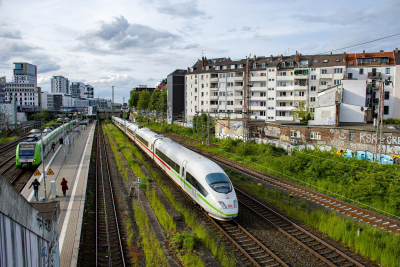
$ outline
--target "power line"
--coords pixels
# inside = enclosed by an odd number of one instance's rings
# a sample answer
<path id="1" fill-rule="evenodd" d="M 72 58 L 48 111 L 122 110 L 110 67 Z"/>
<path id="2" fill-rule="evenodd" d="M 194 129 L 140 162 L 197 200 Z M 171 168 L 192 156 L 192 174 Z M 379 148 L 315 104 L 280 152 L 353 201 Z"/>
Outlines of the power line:
<path id="1" fill-rule="evenodd" d="M 319 53 L 322 54 L 331 53 L 331 52 L 345 49 L 350 48 L 361 45 L 374 42 L 377 41 L 389 38 L 400 35 L 400 33 L 398 33 L 396 34 L 384 37 L 369 41 L 358 44 L 345 47 L 337 49 L 331 50 L 327 52 Z"/>

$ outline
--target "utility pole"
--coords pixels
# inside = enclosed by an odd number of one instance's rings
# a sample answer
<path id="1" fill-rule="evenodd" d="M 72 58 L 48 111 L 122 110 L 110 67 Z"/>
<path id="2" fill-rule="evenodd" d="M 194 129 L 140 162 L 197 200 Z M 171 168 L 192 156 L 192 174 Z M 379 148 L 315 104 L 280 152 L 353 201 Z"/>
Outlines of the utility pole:
<path id="1" fill-rule="evenodd" d="M 378 113 L 377 117 L 376 134 L 376 142 L 375 153 L 375 157 L 378 158 L 377 154 L 379 149 L 379 164 L 381 164 L 382 160 L 382 145 L 383 125 L 383 116 L 384 98 L 383 100 L 384 94 L 384 82 L 380 82 L 379 91 Z"/>
<path id="2" fill-rule="evenodd" d="M 244 147 L 249 140 L 250 134 L 250 121 L 251 117 L 250 110 L 251 109 L 250 104 L 250 86 L 251 88 L 250 79 L 250 72 L 251 66 L 250 55 L 247 59 L 246 66 L 244 74 L 244 100 L 243 121 L 243 145 Z"/>
<path id="3" fill-rule="evenodd" d="M 14 130 L 16 130 L 17 126 L 17 111 L 16 98 L 18 97 L 14 96 Z"/>
<path id="4" fill-rule="evenodd" d="M 161 115 L 161 132 L 163 128 L 163 120 L 164 104 L 164 93 L 163 95 L 164 90 L 162 87 L 161 91 L 162 95 L 162 100 Z"/>
<path id="5" fill-rule="evenodd" d="M 185 122 L 184 111 L 182 111 L 182 112 L 182 125 L 183 127 Z"/>
<path id="6" fill-rule="evenodd" d="M 114 86 L 112 86 L 112 111 L 114 107 Z"/>
<path id="7" fill-rule="evenodd" d="M 203 136 L 204 138 L 204 125 L 202 125 L 202 141 L 202 145 L 204 145 L 204 141 L 203 140 L 204 140 Z"/>
<path id="8" fill-rule="evenodd" d="M 210 139 L 209 141 L 210 137 L 210 114 L 208 111 L 207 116 L 207 147 L 209 147 Z"/>
<path id="9" fill-rule="evenodd" d="M 46 182 L 45 180 L 46 176 L 45 169 L 44 164 L 45 166 L 44 159 L 44 148 L 43 135 L 43 131 L 41 131 L 41 153 L 42 151 L 41 155 L 42 165 L 43 169 L 42 169 L 44 185 L 44 200 L 46 200 Z"/>

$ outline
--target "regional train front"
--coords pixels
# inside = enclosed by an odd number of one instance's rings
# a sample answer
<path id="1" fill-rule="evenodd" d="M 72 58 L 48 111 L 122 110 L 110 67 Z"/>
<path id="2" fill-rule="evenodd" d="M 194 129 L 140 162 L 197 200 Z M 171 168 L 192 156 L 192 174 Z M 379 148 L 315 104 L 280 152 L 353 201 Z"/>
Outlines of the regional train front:
<path id="1" fill-rule="evenodd" d="M 22 142 L 17 146 L 16 157 L 16 163 L 17 167 L 29 168 L 33 165 L 36 160 L 35 158 L 35 154 L 36 142 Z"/>

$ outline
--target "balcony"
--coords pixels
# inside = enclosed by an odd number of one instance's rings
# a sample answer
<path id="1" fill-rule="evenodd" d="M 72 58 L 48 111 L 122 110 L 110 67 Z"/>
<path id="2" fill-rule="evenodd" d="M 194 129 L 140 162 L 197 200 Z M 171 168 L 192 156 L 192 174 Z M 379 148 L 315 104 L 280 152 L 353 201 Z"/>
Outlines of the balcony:
<path id="1" fill-rule="evenodd" d="M 265 111 L 266 110 L 266 106 L 258 106 L 252 105 L 250 109 L 253 111 Z"/>
<path id="2" fill-rule="evenodd" d="M 319 91 L 324 90 L 333 86 L 329 84 L 325 85 L 319 85 Z"/>
<path id="3" fill-rule="evenodd" d="M 291 111 L 293 108 L 293 106 L 276 106 L 275 109 L 281 111 Z"/>
<path id="4" fill-rule="evenodd" d="M 210 91 L 218 91 L 218 87 L 216 86 L 210 86 Z"/>
<path id="5" fill-rule="evenodd" d="M 210 82 L 218 82 L 218 77 L 212 77 L 211 79 L 210 77 Z"/>
<path id="6" fill-rule="evenodd" d="M 243 81 L 243 77 L 236 77 L 235 75 L 234 80 L 237 81 Z"/>
<path id="7" fill-rule="evenodd" d="M 261 86 L 255 87 L 256 86 L 252 87 L 251 88 L 251 92 L 258 91 L 265 91 L 268 89 L 265 87 L 259 87 Z"/>
<path id="8" fill-rule="evenodd" d="M 293 96 L 277 96 L 276 99 L 278 101 L 293 101 Z"/>
<path id="9" fill-rule="evenodd" d="M 304 74 L 295 74 L 294 77 L 294 79 L 307 79 L 310 77 L 308 75 Z"/>
<path id="10" fill-rule="evenodd" d="M 289 75 L 285 75 L 287 76 L 276 76 L 276 80 L 279 81 L 291 81 L 293 80 L 293 76 Z"/>
<path id="11" fill-rule="evenodd" d="M 294 90 L 308 90 L 308 84 L 307 82 L 299 81 L 295 81 L 294 86 Z"/>
<path id="12" fill-rule="evenodd" d="M 210 96 L 209 99 L 212 100 L 218 100 L 218 96 Z"/>
<path id="13" fill-rule="evenodd" d="M 257 96 L 251 96 L 251 101 L 266 101 L 266 97 L 264 96 L 265 97 Z"/>
<path id="14" fill-rule="evenodd" d="M 219 106 L 215 104 L 211 104 L 210 103 L 209 108 L 212 108 L 217 109 L 218 107 Z"/>
<path id="15" fill-rule="evenodd" d="M 276 116 L 275 119 L 277 121 L 293 121 L 293 116 Z"/>
<path id="16" fill-rule="evenodd" d="M 328 73 L 324 74 L 320 73 L 322 74 L 319 74 L 319 78 L 322 79 L 332 79 L 332 73 Z"/>
<path id="17" fill-rule="evenodd" d="M 243 105 L 239 105 L 235 104 L 234 107 L 234 109 L 237 109 L 242 110 L 243 109 Z"/>
<path id="18" fill-rule="evenodd" d="M 294 96 L 294 101 L 307 101 L 308 97 L 306 96 Z"/>
<path id="19" fill-rule="evenodd" d="M 243 88 L 245 87 L 241 86 L 234 86 L 234 90 L 237 91 L 243 91 Z"/>
<path id="20" fill-rule="evenodd" d="M 265 76 L 252 76 L 250 79 L 250 81 L 254 82 L 261 81 L 267 81 L 267 77 Z"/>
<path id="21" fill-rule="evenodd" d="M 295 88 L 292 86 L 279 86 L 275 88 L 277 89 L 275 90 L 280 91 L 291 91 Z"/>
<path id="22" fill-rule="evenodd" d="M 368 72 L 368 79 L 380 79 L 381 77 L 381 72 Z"/>
<path id="23" fill-rule="evenodd" d="M 243 100 L 243 95 L 235 95 L 234 98 L 236 100 Z"/>

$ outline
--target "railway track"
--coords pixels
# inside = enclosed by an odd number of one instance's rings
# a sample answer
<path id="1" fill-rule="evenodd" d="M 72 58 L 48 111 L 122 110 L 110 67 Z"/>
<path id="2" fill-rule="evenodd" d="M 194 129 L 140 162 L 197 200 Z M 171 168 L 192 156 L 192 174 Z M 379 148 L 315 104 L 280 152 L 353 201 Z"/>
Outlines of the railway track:
<path id="1" fill-rule="evenodd" d="M 290 193 L 310 200 L 320 204 L 326 207 L 341 213 L 346 214 L 360 220 L 382 228 L 388 231 L 400 234 L 400 222 L 382 215 L 356 206 L 312 190 L 262 172 L 258 170 L 219 156 L 210 152 L 208 152 L 186 143 L 186 139 L 181 139 L 175 135 L 168 134 L 159 132 L 162 134 L 174 140 L 184 146 L 218 163 L 228 167 L 248 176 L 250 176 L 273 185 Z"/>
<path id="2" fill-rule="evenodd" d="M 103 133 L 101 128 L 101 124 L 98 124 L 96 171 L 96 236 L 96 266 L 125 266 L 125 260 L 123 250 L 122 240 L 120 234 L 118 219 L 115 204 L 112 186 L 109 166 L 104 139 Z"/>
<path id="3" fill-rule="evenodd" d="M 341 266 L 345 267 L 356 266 L 364 266 L 353 259 L 330 245 L 307 231 L 274 211 L 256 200 L 239 189 L 235 188 L 239 203 L 243 206 L 251 211 L 264 221 L 273 226 L 284 235 L 304 248 L 324 262 L 329 266 Z"/>

